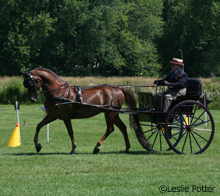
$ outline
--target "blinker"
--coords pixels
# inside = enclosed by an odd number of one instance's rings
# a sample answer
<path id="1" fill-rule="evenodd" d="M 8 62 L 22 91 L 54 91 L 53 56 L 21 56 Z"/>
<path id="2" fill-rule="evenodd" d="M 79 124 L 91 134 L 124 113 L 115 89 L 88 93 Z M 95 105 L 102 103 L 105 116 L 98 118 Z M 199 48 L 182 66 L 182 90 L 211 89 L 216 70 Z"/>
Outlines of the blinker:
<path id="1" fill-rule="evenodd" d="M 25 80 L 23 83 L 24 87 L 26 88 L 30 87 L 34 87 L 34 83 L 33 80 Z"/>

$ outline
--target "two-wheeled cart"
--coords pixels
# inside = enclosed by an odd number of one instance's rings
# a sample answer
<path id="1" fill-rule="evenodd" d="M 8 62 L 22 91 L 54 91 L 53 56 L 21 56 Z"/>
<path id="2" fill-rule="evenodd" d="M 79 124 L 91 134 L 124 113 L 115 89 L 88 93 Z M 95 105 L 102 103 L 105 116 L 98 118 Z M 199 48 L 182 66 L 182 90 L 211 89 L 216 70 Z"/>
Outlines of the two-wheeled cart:
<path id="1" fill-rule="evenodd" d="M 139 115 L 139 119 L 146 138 L 151 143 L 151 147 L 150 151 L 162 151 L 173 150 L 177 153 L 182 154 L 198 154 L 204 152 L 208 148 L 212 141 L 214 134 L 215 127 L 213 118 L 210 112 L 206 106 L 198 101 L 202 93 L 202 84 L 201 80 L 197 79 L 188 79 L 187 92 L 185 96 L 180 96 L 172 103 L 171 108 L 168 112 L 163 112 L 154 110 L 153 105 L 153 97 L 151 93 L 142 92 L 138 93 L 139 97 L 139 107 L 137 112 Z"/>

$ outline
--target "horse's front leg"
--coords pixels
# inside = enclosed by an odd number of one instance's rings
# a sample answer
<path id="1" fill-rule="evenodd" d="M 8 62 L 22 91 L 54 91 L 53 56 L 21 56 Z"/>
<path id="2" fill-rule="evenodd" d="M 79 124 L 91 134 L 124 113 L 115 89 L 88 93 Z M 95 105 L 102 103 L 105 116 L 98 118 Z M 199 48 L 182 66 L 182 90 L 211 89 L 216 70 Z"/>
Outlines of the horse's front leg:
<path id="1" fill-rule="evenodd" d="M 34 139 L 35 147 L 38 153 L 42 148 L 42 147 L 40 143 L 38 143 L 38 138 L 40 130 L 44 125 L 48 124 L 53 121 L 57 119 L 47 115 L 37 126 L 36 129 L 36 131 Z"/>
<path id="2" fill-rule="evenodd" d="M 71 119 L 64 119 L 64 122 L 68 131 L 69 136 L 71 140 L 72 146 L 72 151 L 69 153 L 73 155 L 74 154 L 76 154 L 75 150 L 76 148 L 76 144 L 74 139 L 72 126 L 71 121 Z"/>

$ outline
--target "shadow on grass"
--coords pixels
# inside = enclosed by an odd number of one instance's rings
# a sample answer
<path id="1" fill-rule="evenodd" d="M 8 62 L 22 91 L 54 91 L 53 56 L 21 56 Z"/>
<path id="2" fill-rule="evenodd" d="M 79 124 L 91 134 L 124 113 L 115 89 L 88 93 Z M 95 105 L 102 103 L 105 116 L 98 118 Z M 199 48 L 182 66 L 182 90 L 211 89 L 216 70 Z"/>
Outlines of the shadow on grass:
<path id="1" fill-rule="evenodd" d="M 176 154 L 172 151 L 157 152 L 141 151 L 129 151 L 129 153 L 127 153 L 127 155 L 173 155 Z M 126 153 L 125 153 L 122 151 L 115 151 L 111 152 L 101 152 L 98 154 L 124 154 L 126 155 Z"/>
<path id="2" fill-rule="evenodd" d="M 172 155 L 176 154 L 172 151 L 155 152 L 141 151 L 129 151 L 129 153 L 124 153 L 124 151 L 119 151 L 105 152 L 101 152 L 101 150 L 98 154 L 94 154 L 95 155 L 93 156 L 100 155 L 98 156 L 103 155 L 113 154 L 117 155 L 121 154 L 128 155 L 146 155 L 144 156 L 151 155 Z M 92 152 L 78 153 L 74 155 L 69 154 L 71 153 L 57 152 L 53 152 L 47 153 L 49 152 L 41 153 L 43 152 L 37 153 L 38 152 L 34 153 L 34 152 L 32 153 L 6 153 L 3 155 L 24 156 L 40 156 L 57 155 L 68 155 L 72 156 L 83 155 L 92 155 L 93 153 Z"/>
<path id="3" fill-rule="evenodd" d="M 7 153 L 3 155 L 7 155 L 22 156 L 38 156 L 53 155 L 69 155 L 69 153 L 57 153 L 53 152 L 55 153 Z"/>

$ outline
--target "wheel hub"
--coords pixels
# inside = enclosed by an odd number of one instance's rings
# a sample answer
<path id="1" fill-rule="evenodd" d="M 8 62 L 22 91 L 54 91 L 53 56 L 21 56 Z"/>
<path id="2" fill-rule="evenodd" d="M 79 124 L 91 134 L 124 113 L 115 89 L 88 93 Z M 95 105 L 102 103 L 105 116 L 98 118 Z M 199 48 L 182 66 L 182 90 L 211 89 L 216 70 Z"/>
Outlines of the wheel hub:
<path id="1" fill-rule="evenodd" d="M 192 132 L 193 131 L 193 127 L 191 125 L 187 125 L 185 128 L 187 132 Z"/>
<path id="2" fill-rule="evenodd" d="M 157 124 L 157 129 L 160 129 L 158 130 L 162 129 L 163 125 L 161 124 Z"/>

